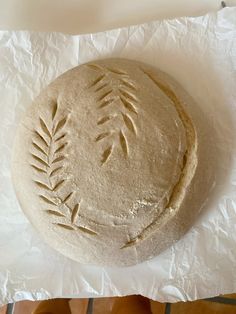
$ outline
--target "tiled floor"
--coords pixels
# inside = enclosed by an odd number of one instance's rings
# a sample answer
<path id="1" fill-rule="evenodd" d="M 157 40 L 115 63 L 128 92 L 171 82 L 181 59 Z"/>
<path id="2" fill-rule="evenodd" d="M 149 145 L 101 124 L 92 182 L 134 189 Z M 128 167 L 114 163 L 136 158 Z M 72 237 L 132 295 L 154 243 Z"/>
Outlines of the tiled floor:
<path id="1" fill-rule="evenodd" d="M 5 306 L 3 307 L 1 307 L 0 310 L 0 314 L 5 314 L 7 309 L 7 307 Z"/>
<path id="2" fill-rule="evenodd" d="M 191 302 L 183 303 L 181 302 L 174 304 L 171 305 L 171 314 L 236 314 L 236 305 L 222 304 L 216 302 L 202 301 L 194 301 L 196 302 Z"/>
<path id="3" fill-rule="evenodd" d="M 150 305 L 151 313 L 154 314 L 236 314 L 236 294 L 231 294 L 210 299 L 191 302 L 181 302 L 173 304 L 164 304 L 150 300 Z M 99 298 L 93 300 L 93 314 L 114 314 L 118 313 L 127 314 L 139 314 L 143 313 L 142 308 L 149 304 L 148 299 L 144 298 L 141 299 L 137 296 L 128 296 L 130 297 L 118 298 Z M 86 314 L 88 307 L 88 299 L 77 299 L 67 300 L 61 299 L 60 308 L 63 314 L 62 306 L 68 306 L 68 301 L 71 310 L 71 314 Z M 33 312 L 40 302 L 23 301 L 15 303 L 14 314 L 32 314 Z M 7 308 L 5 307 L 0 308 L 0 314 L 6 314 Z M 132 301 L 136 306 L 136 308 L 129 309 L 129 305 Z M 49 301 L 53 306 L 53 300 Z M 65 304 L 63 304 L 63 300 Z"/>

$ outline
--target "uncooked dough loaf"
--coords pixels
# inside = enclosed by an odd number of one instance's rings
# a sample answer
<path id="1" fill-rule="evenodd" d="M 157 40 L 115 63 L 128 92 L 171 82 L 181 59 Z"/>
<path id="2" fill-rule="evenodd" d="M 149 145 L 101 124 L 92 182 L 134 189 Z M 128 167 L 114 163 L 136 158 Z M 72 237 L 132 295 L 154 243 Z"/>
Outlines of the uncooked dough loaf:
<path id="1" fill-rule="evenodd" d="M 194 123 L 186 109 L 185 93 L 169 76 L 150 66 L 139 62 L 123 59 L 104 59 L 85 64 L 72 69 L 60 76 L 43 91 L 27 111 L 19 127 L 16 137 L 12 165 L 12 176 L 17 196 L 22 209 L 26 215 L 45 240 L 54 248 L 63 254 L 82 263 L 101 265 L 120 266 L 136 264 L 156 255 L 175 241 L 183 234 L 191 222 L 191 208 L 185 199 L 194 201 L 199 199 L 198 185 L 191 189 L 198 164 L 198 138 Z M 197 193 L 196 200 L 192 198 Z"/>

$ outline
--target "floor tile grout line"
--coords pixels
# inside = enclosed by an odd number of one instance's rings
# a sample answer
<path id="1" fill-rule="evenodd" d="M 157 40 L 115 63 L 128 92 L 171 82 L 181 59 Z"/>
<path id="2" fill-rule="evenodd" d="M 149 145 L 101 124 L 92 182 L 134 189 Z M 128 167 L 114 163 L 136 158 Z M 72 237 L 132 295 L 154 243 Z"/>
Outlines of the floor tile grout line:
<path id="1" fill-rule="evenodd" d="M 89 300 L 87 308 L 87 314 L 92 314 L 93 312 L 93 298 L 89 298 Z"/>
<path id="2" fill-rule="evenodd" d="M 171 304 L 170 303 L 166 303 L 165 310 L 165 314 L 171 314 Z"/>
<path id="3" fill-rule="evenodd" d="M 7 309 L 6 314 L 13 314 L 14 312 L 14 303 L 10 303 L 8 304 L 7 305 Z"/>
<path id="4" fill-rule="evenodd" d="M 229 298 L 223 297 L 213 297 L 215 298 L 210 298 L 202 299 L 205 301 L 218 303 L 232 305 L 236 305 L 236 299 Z"/>

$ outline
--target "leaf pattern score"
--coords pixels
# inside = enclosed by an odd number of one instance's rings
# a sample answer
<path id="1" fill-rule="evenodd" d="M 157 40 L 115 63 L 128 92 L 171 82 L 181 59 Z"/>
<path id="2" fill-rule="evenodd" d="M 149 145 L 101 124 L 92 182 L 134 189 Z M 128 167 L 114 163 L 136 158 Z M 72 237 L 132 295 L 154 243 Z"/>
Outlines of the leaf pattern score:
<path id="1" fill-rule="evenodd" d="M 130 78 L 127 72 L 123 69 L 112 67 L 107 67 L 96 64 L 90 64 L 86 65 L 96 73 L 94 80 L 88 85 L 88 88 L 93 90 L 95 94 L 97 105 L 98 103 L 99 117 L 97 124 L 99 127 L 99 131 L 95 138 L 95 142 L 106 142 L 108 146 L 104 146 L 101 156 L 101 165 L 104 165 L 111 157 L 114 152 L 115 145 L 114 141 L 114 137 L 117 136 L 119 145 L 125 158 L 129 157 L 129 133 L 133 136 L 137 136 L 137 128 L 135 120 L 137 119 L 138 115 L 139 98 L 136 96 L 138 88 L 134 82 Z M 118 130 L 114 130 L 113 126 L 114 124 L 113 119 L 121 119 L 123 126 Z"/>
<path id="2" fill-rule="evenodd" d="M 58 103 L 54 101 L 51 105 L 51 122 L 47 122 L 40 116 L 38 125 L 33 132 L 34 136 L 32 143 L 32 147 L 31 158 L 32 158 L 31 167 L 37 175 L 37 179 L 34 180 L 34 184 L 41 190 L 39 197 L 46 207 L 45 212 L 51 216 L 62 220 L 52 224 L 65 230 L 76 231 L 89 235 L 96 235 L 96 232 L 84 226 L 77 225 L 79 216 L 80 203 L 75 204 L 74 208 L 71 208 L 69 202 L 72 197 L 74 192 L 70 192 L 65 195 L 63 189 L 66 184 L 66 179 L 62 179 L 64 163 L 66 159 L 65 152 L 65 148 L 68 146 L 67 133 L 63 130 L 68 120 L 68 116 L 58 119 Z"/>

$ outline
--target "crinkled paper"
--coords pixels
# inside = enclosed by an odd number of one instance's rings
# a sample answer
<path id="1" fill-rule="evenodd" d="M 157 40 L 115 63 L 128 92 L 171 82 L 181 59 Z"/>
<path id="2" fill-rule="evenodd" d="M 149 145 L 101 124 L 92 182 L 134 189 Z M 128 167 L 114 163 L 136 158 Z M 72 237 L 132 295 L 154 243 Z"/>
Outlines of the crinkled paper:
<path id="1" fill-rule="evenodd" d="M 236 292 L 236 61 L 236 8 L 226 8 L 217 12 L 194 18 L 181 18 L 163 21 L 159 21 L 93 34 L 74 36 L 58 33 L 40 33 L 24 31 L 0 31 L 0 189 L 0 303 L 4 303 L 26 299 L 41 299 L 57 297 L 86 297 L 119 296 L 133 294 L 140 294 L 162 302 L 172 302 L 210 297 L 222 293 Z M 217 135 L 218 141 L 214 144 L 225 154 L 221 164 L 223 176 L 217 179 L 205 207 L 193 227 L 180 241 L 157 257 L 147 262 L 129 268 L 107 268 L 84 266 L 61 255 L 46 245 L 24 216 L 20 208 L 13 190 L 10 174 L 10 163 L 13 141 L 18 123 L 25 110 L 39 91 L 60 74 L 77 65 L 94 59 L 119 56 L 143 61 L 158 67 L 171 75 L 182 84 L 209 119 L 211 126 Z"/>

